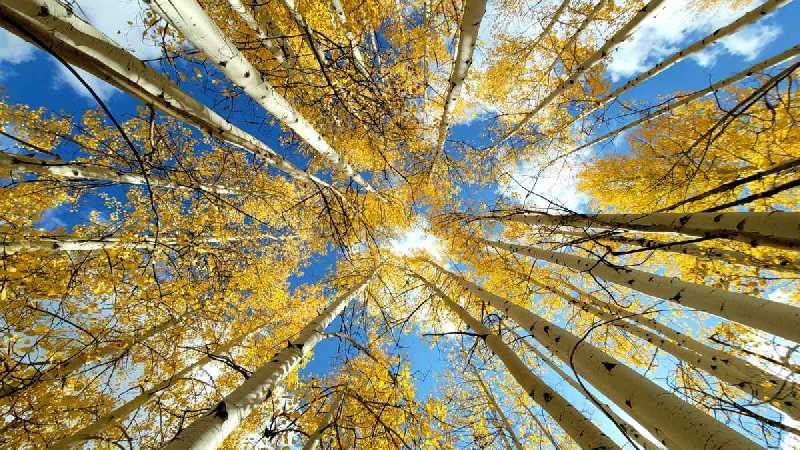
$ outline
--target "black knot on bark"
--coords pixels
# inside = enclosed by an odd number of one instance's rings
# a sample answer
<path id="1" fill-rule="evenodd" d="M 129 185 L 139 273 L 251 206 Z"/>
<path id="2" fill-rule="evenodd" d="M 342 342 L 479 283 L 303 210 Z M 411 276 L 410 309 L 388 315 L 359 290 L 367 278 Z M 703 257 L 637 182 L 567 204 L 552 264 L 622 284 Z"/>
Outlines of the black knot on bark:
<path id="1" fill-rule="evenodd" d="M 553 398 L 552 394 L 545 392 L 543 395 L 544 401 L 546 402 L 550 402 Z"/>
<path id="2" fill-rule="evenodd" d="M 213 415 L 220 418 L 223 421 L 227 420 L 229 416 L 227 409 L 226 403 L 222 400 L 221 402 L 217 404 L 213 411 Z"/>
<path id="3" fill-rule="evenodd" d="M 617 365 L 616 363 L 604 362 L 602 362 L 602 364 L 607 371 L 611 372 Z"/>

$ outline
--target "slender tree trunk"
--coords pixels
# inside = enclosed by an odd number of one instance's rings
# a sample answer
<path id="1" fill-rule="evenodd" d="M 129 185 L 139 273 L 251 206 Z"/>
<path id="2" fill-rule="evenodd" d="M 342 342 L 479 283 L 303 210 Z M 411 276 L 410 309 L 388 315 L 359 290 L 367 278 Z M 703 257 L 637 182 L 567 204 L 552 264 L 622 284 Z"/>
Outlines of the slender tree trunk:
<path id="1" fill-rule="evenodd" d="M 457 45 L 451 73 L 446 91 L 443 112 L 438 127 L 438 136 L 431 163 L 430 175 L 433 175 L 439 155 L 443 150 L 451 116 L 453 112 L 465 79 L 472 63 L 473 55 L 479 32 L 480 25 L 486 10 L 486 0 L 465 0 L 463 8 L 463 12 Z"/>
<path id="2" fill-rule="evenodd" d="M 354 35 L 347 26 L 347 17 L 343 6 L 340 0 L 332 0 L 332 2 L 336 15 L 338 21 L 350 43 L 351 51 L 355 60 L 357 69 L 365 78 L 370 79 L 371 77 L 366 67 L 365 59 L 364 58 L 359 47 L 359 43 Z"/>
<path id="3" fill-rule="evenodd" d="M 594 54 L 582 62 L 567 79 L 560 83 L 558 87 L 552 91 L 530 111 L 527 113 L 523 119 L 502 136 L 494 146 L 498 146 L 514 135 L 527 123 L 541 111 L 549 105 L 560 95 L 575 84 L 584 73 L 611 54 L 616 47 L 627 39 L 633 30 L 657 8 L 662 4 L 664 0 L 650 0 L 647 4 L 640 9 L 632 18 L 609 38 L 600 49 L 596 50 Z"/>
<path id="4" fill-rule="evenodd" d="M 491 408 L 499 419 L 503 428 L 510 438 L 517 450 L 524 450 L 524 447 L 520 441 L 507 417 L 488 388 L 479 372 L 472 366 L 472 372 L 481 388 Z"/>
<path id="5" fill-rule="evenodd" d="M 148 403 L 160 392 L 171 387 L 172 385 L 191 374 L 194 370 L 200 368 L 213 361 L 210 356 L 206 356 L 175 373 L 171 376 L 157 383 L 132 399 L 91 423 L 77 432 L 53 444 L 52 449 L 65 450 L 101 435 L 102 431 L 114 422 L 125 420 L 131 413 Z M 238 345 L 250 334 L 257 330 L 252 330 L 218 347 L 213 353 L 219 354 L 227 351 Z"/>
<path id="6" fill-rule="evenodd" d="M 0 398 L 13 394 L 22 390 L 28 389 L 40 383 L 64 379 L 85 365 L 88 361 L 100 359 L 111 355 L 122 356 L 135 346 L 154 336 L 167 331 L 185 319 L 192 312 L 190 311 L 177 317 L 172 317 L 152 327 L 134 334 L 130 340 L 125 341 L 122 347 L 115 344 L 108 344 L 89 350 L 85 350 L 62 362 L 57 364 L 44 372 L 30 383 L 22 387 L 6 387 L 0 390 Z"/>
<path id="7" fill-rule="evenodd" d="M 416 275 L 427 287 L 440 297 L 449 310 L 455 314 L 484 341 L 487 346 L 502 362 L 523 390 L 551 416 L 562 429 L 568 434 L 583 448 L 590 449 L 600 448 L 615 449 L 620 448 L 589 420 L 584 416 L 562 396 L 529 370 L 514 352 L 497 336 L 437 287 L 420 276 Z"/>
<path id="8" fill-rule="evenodd" d="M 178 239 L 161 237 L 157 239 L 145 236 L 140 236 L 122 239 L 116 237 L 94 238 L 73 238 L 36 236 L 27 240 L 9 241 L 0 240 L 0 251 L 10 254 L 25 252 L 93 251 L 116 248 L 125 249 L 135 249 L 155 251 L 161 248 L 177 247 L 190 244 L 192 242 L 182 242 Z M 246 239 L 241 237 L 232 237 L 224 239 L 210 238 L 195 240 L 194 243 L 213 244 L 240 241 Z M 280 237 L 263 233 L 257 238 L 283 241 L 292 237 Z M 206 253 L 203 248 L 194 248 L 199 253 Z"/>
<path id="9" fill-rule="evenodd" d="M 559 5 L 552 15 L 546 26 L 544 27 L 542 31 L 536 39 L 530 46 L 534 51 L 548 35 L 569 4 L 571 0 L 563 0 Z M 554 447 L 555 445 L 554 441 L 553 443 Z"/>
<path id="10" fill-rule="evenodd" d="M 689 449 L 704 448 L 727 449 L 759 449 L 758 445 L 677 397 L 600 350 L 560 327 L 503 298 L 484 290 L 474 283 L 431 262 L 434 267 L 497 310 L 502 311 L 563 361 L 575 370 L 577 374 L 585 378 L 608 398 L 628 413 L 662 442 L 674 442 L 676 447 Z"/>
<path id="11" fill-rule="evenodd" d="M 255 32 L 258 38 L 261 42 L 270 52 L 279 64 L 290 73 L 295 68 L 290 65 L 289 58 L 282 46 L 276 44 L 265 28 L 257 22 L 255 18 L 244 5 L 241 0 L 227 0 L 232 10 L 236 12 L 251 30 Z"/>
<path id="12" fill-rule="evenodd" d="M 56 0 L 4 0 L 0 7 L 0 25 L 21 38 L 52 51 L 68 62 L 90 73 L 169 115 L 193 125 L 215 137 L 253 153 L 296 179 L 318 186 L 324 186 L 338 193 L 330 184 L 298 168 L 258 139 L 238 128 L 182 90 L 174 83 L 163 75 L 156 72 L 130 53 L 121 48 L 91 25 L 81 19 Z"/>
<path id="13" fill-rule="evenodd" d="M 680 107 L 719 90 L 732 85 L 743 79 L 764 71 L 796 57 L 800 52 L 800 45 L 796 45 L 781 53 L 755 64 L 729 77 L 711 84 L 709 87 L 695 91 L 685 95 L 678 96 L 670 103 L 645 114 L 640 118 L 608 132 L 574 148 L 570 153 L 574 153 L 616 136 L 626 131 L 663 115 Z"/>
<path id="14" fill-rule="evenodd" d="M 303 447 L 303 450 L 315 450 L 318 446 L 322 435 L 330 426 L 337 412 L 343 403 L 345 395 L 344 389 L 336 394 L 331 403 L 330 408 L 323 417 L 319 425 L 306 442 Z"/>
<path id="15" fill-rule="evenodd" d="M 548 75 L 554 70 L 565 54 L 568 51 L 574 46 L 580 35 L 596 17 L 605 5 L 607 4 L 608 0 L 599 0 L 595 6 L 589 12 L 584 18 L 579 25 L 565 41 L 551 62 L 543 72 L 546 77 Z"/>
<path id="16" fill-rule="evenodd" d="M 537 427 L 545 436 L 555 450 L 561 450 L 561 446 L 560 446 L 555 438 L 546 426 L 540 419 L 536 413 L 532 410 L 526 404 L 522 403 L 523 406 L 526 410 L 531 418 L 535 423 Z"/>
<path id="17" fill-rule="evenodd" d="M 691 55 L 699 52 L 725 37 L 729 36 L 788 3 L 791 0 L 769 0 L 746 13 L 733 22 L 718 29 L 690 45 L 674 53 L 650 68 L 636 76 L 583 111 L 576 117 L 575 121 L 581 120 L 593 112 L 600 109 L 641 83 L 652 78 L 667 68 Z"/>
<path id="18" fill-rule="evenodd" d="M 526 340 L 516 332 L 511 331 L 516 340 L 521 341 L 526 349 L 534 354 L 541 360 L 547 364 L 554 372 L 568 383 L 574 389 L 585 397 L 591 402 L 591 400 L 585 391 L 572 376 L 568 374 L 555 364 L 552 360 L 540 351 L 532 344 Z M 609 414 L 615 423 L 623 428 L 626 434 L 645 450 L 655 450 L 660 447 L 651 442 L 638 431 L 634 426 L 614 412 L 614 411 L 609 405 L 603 404 L 602 406 L 605 412 Z"/>
<path id="19" fill-rule="evenodd" d="M 170 450 L 187 449 L 203 449 L 219 447 L 228 435 L 235 430 L 246 417 L 259 405 L 271 397 L 274 389 L 324 337 L 324 329 L 341 313 L 351 300 L 362 292 L 374 275 L 375 270 L 361 282 L 341 295 L 301 331 L 296 340 L 288 342 L 288 346 L 257 371 L 246 381 L 222 400 L 210 414 L 197 419 L 189 426 L 181 431 L 165 448 Z"/>
<path id="20" fill-rule="evenodd" d="M 219 195 L 236 195 L 240 193 L 220 185 L 208 185 L 204 184 L 188 185 L 178 184 L 170 180 L 155 176 L 147 177 L 140 175 L 125 173 L 112 168 L 105 167 L 91 163 L 69 162 L 6 153 L 0 151 L 0 171 L 21 171 L 63 179 L 76 180 L 89 180 L 136 185 L 149 185 L 155 187 L 169 189 L 185 189 L 192 190 L 196 189 L 206 192 Z"/>
<path id="21" fill-rule="evenodd" d="M 781 256 L 777 256 L 779 263 L 764 261 L 742 252 L 711 247 L 704 247 L 691 243 L 669 242 L 643 237 L 629 237 L 621 234 L 603 233 L 594 234 L 586 232 L 559 231 L 558 234 L 579 237 L 583 240 L 617 243 L 627 245 L 633 245 L 650 250 L 657 250 L 687 255 L 712 261 L 716 261 L 768 270 L 800 273 L 800 261 L 792 261 Z"/>
<path id="22" fill-rule="evenodd" d="M 191 41 L 193 45 L 212 59 L 231 82 L 238 86 L 255 101 L 293 131 L 315 151 L 369 192 L 376 192 L 372 186 L 358 174 L 302 115 L 266 81 L 259 71 L 245 57 L 208 16 L 196 0 L 152 0 L 151 4 L 158 13 Z"/>
<path id="23" fill-rule="evenodd" d="M 484 244 L 500 249 L 537 258 L 595 276 L 599 278 L 648 295 L 702 311 L 758 329 L 762 330 L 795 342 L 800 342 L 800 327 L 795 326 L 800 320 L 800 308 L 790 305 L 711 287 L 685 282 L 679 279 L 622 267 L 613 266 L 603 261 L 531 247 L 480 239 Z"/>
<path id="24" fill-rule="evenodd" d="M 536 213 L 513 213 L 503 216 L 491 216 L 495 220 L 506 220 L 535 225 L 558 227 L 564 226 L 577 228 L 626 229 L 645 232 L 671 232 L 711 239 L 728 239 L 747 243 L 754 247 L 761 245 L 782 249 L 795 250 L 800 249 L 800 212 L 773 211 L 769 212 L 660 213 L 634 214 L 586 214 L 552 215 Z"/>

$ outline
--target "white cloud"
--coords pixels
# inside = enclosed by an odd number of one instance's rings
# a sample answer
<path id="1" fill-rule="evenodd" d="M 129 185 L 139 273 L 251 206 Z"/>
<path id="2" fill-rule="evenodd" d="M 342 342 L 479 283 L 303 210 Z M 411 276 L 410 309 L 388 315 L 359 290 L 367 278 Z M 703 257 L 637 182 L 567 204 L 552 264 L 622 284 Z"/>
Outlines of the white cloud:
<path id="1" fill-rule="evenodd" d="M 389 242 L 389 247 L 392 253 L 398 256 L 410 256 L 421 253 L 431 257 L 436 260 L 441 261 L 443 248 L 439 239 L 427 231 L 428 227 L 427 221 L 420 220 L 409 229 L 397 234 L 398 238 L 391 239 Z"/>
<path id="2" fill-rule="evenodd" d="M 3 29 L 0 29 L 0 63 L 4 63 L 17 64 L 29 61 L 35 58 L 35 54 L 36 48 L 32 45 Z"/>
<path id="3" fill-rule="evenodd" d="M 659 10 L 644 21 L 627 41 L 618 47 L 608 68 L 608 72 L 613 80 L 631 76 L 642 71 L 698 38 L 711 32 L 735 20 L 762 1 L 753 2 L 750 6 L 733 9 L 725 2 L 701 12 L 687 6 L 685 0 L 667 0 Z M 757 23 L 741 30 L 733 35 L 723 39 L 705 51 L 692 57 L 700 66 L 709 67 L 723 51 L 749 59 L 754 59 L 764 47 L 778 36 L 781 28 Z"/>
<path id="4" fill-rule="evenodd" d="M 91 94 L 81 82 L 62 64 L 58 63 L 57 72 L 54 82 L 57 89 L 58 88 L 66 85 L 79 95 L 94 103 L 94 99 Z M 76 70 L 87 83 L 103 101 L 107 101 L 117 90 L 115 87 L 86 72 L 79 68 L 75 68 Z"/>
<path id="5" fill-rule="evenodd" d="M 525 207 L 545 208 L 553 206 L 550 201 L 573 210 L 582 211 L 589 200 L 587 196 L 578 190 L 578 181 L 577 177 L 583 163 L 581 156 L 583 152 L 562 159 L 542 170 L 542 166 L 539 162 L 531 160 L 524 160 L 518 163 L 515 169 L 506 177 L 500 180 L 498 194 L 510 199 L 518 201 Z"/>

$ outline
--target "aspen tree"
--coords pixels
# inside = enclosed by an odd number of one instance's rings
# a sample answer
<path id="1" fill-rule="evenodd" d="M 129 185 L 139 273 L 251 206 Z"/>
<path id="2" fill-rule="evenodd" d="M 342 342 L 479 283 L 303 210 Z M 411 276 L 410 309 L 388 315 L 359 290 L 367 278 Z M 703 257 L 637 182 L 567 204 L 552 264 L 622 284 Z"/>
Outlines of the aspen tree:
<path id="1" fill-rule="evenodd" d="M 345 391 L 338 391 L 333 397 L 328 410 L 323 416 L 321 423 L 309 437 L 303 447 L 303 450 L 314 450 L 318 447 L 320 439 L 323 433 L 330 427 L 334 420 L 335 415 L 339 410 L 345 399 Z"/>
<path id="2" fill-rule="evenodd" d="M 497 355 L 523 390 L 538 404 L 583 448 L 619 448 L 607 436 L 556 391 L 552 389 L 537 376 L 527 369 L 519 358 L 497 335 L 493 333 L 436 286 L 420 276 L 417 277 L 444 302 L 446 306 L 480 336 L 493 353 Z"/>
<path id="3" fill-rule="evenodd" d="M 700 448 L 711 446 L 716 448 L 757 449 L 759 446 L 690 405 L 588 343 L 580 341 L 577 336 L 515 304 L 484 290 L 477 285 L 431 262 L 437 270 L 498 310 L 505 313 L 563 361 L 574 367 L 578 375 L 585 378 L 609 399 L 627 412 L 661 441 L 674 442 L 679 448 Z"/>
<path id="4" fill-rule="evenodd" d="M 245 57 L 208 16 L 196 0 L 151 0 L 151 5 L 160 15 L 185 36 L 199 49 L 215 62 L 222 72 L 236 85 L 242 88 L 251 98 L 297 134 L 302 140 L 334 166 L 369 192 L 376 193 L 375 189 L 353 169 L 325 139 L 300 113 L 265 80 L 263 76 Z"/>
<path id="5" fill-rule="evenodd" d="M 523 450 L 523 446 L 507 417 L 500 406 L 497 402 L 494 396 L 486 385 L 480 373 L 472 366 L 472 373 L 479 385 L 491 408 L 499 419 L 502 425 L 502 429 L 507 433 L 517 450 Z"/>
<path id="6" fill-rule="evenodd" d="M 608 281 L 659 298 L 735 321 L 794 341 L 800 341 L 800 331 L 791 324 L 800 318 L 800 308 L 790 305 L 701 285 L 685 282 L 673 277 L 668 277 L 619 266 L 615 266 L 601 260 L 586 258 L 569 254 L 496 241 L 480 240 L 486 245 L 529 256 L 591 274 Z"/>
<path id="7" fill-rule="evenodd" d="M 309 323 L 294 340 L 288 342 L 287 347 L 276 355 L 256 372 L 244 383 L 229 394 L 216 406 L 213 412 L 200 418 L 179 433 L 166 448 L 173 450 L 195 448 L 217 448 L 253 410 L 256 406 L 269 398 L 276 387 L 316 345 L 323 337 L 324 330 L 341 312 L 347 305 L 365 289 L 375 273 L 375 271 L 358 284 L 340 295 L 316 318 Z"/>

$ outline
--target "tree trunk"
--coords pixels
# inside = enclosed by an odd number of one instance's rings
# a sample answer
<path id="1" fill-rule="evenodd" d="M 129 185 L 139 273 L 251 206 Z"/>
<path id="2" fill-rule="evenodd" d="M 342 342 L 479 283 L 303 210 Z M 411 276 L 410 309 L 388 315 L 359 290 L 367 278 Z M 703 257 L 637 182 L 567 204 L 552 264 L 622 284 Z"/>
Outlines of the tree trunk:
<path id="1" fill-rule="evenodd" d="M 541 352 L 532 344 L 526 340 L 516 332 L 512 331 L 513 335 L 517 341 L 521 341 L 527 350 L 535 354 L 538 358 L 544 362 L 559 376 L 563 379 L 578 392 L 584 396 L 588 401 L 592 402 L 592 400 L 585 391 L 573 377 L 569 375 L 559 367 L 549 358 Z M 645 450 L 655 450 L 660 447 L 651 442 L 645 437 L 633 426 L 628 423 L 628 421 L 617 415 L 609 405 L 603 404 L 602 406 L 605 412 L 609 414 L 616 425 L 622 427 L 627 435 Z"/>
<path id="2" fill-rule="evenodd" d="M 374 188 L 356 172 L 298 111 L 267 82 L 255 66 L 254 67 L 208 16 L 196 0 L 152 0 L 151 7 L 184 35 L 197 48 L 202 51 L 213 61 L 232 83 L 238 86 L 256 102 L 294 132 L 315 151 L 369 192 L 375 193 Z"/>
<path id="3" fill-rule="evenodd" d="M 563 397 L 530 371 L 513 351 L 497 336 L 437 287 L 422 277 L 417 275 L 420 280 L 438 296 L 442 299 L 447 308 L 455 314 L 484 341 L 488 348 L 500 359 L 523 390 L 551 416 L 562 429 L 568 434 L 583 448 L 590 449 L 600 448 L 615 449 L 619 447 Z"/>
<path id="4" fill-rule="evenodd" d="M 343 6 L 340 0 L 331 0 L 339 23 L 349 41 L 352 53 L 358 70 L 366 79 L 372 78 L 366 68 L 366 63 L 355 36 L 347 27 L 347 17 Z"/>
<path id="5" fill-rule="evenodd" d="M 336 394 L 331 403 L 330 408 L 325 414 L 322 419 L 319 426 L 316 429 L 309 437 L 302 449 L 303 450 L 315 450 L 318 446 L 322 435 L 330 426 L 335 415 L 343 403 L 345 395 L 344 389 Z"/>
<path id="6" fill-rule="evenodd" d="M 205 356 L 194 363 L 175 373 L 171 376 L 157 383 L 137 396 L 73 434 L 56 442 L 52 448 L 59 450 L 65 450 L 101 435 L 102 431 L 114 422 L 122 421 L 134 411 L 148 403 L 160 392 L 170 387 L 178 381 L 191 374 L 195 369 L 200 368 L 214 360 L 209 356 Z M 250 334 L 255 330 L 251 330 L 215 349 L 214 353 L 219 354 L 227 351 L 239 344 Z"/>
<path id="7" fill-rule="evenodd" d="M 549 75 L 556 67 L 562 59 L 564 53 L 570 50 L 583 32 L 596 17 L 602 8 L 607 4 L 607 0 L 600 0 L 589 12 L 583 19 L 579 25 L 572 33 L 567 40 L 565 40 L 561 48 L 551 62 L 543 72 L 545 76 Z"/>
<path id="8" fill-rule="evenodd" d="M 5 0 L 0 6 L 0 25 L 21 38 L 53 52 L 68 62 L 90 73 L 169 115 L 193 125 L 215 137 L 255 154 L 296 179 L 318 186 L 324 186 L 338 193 L 330 184 L 298 168 L 258 139 L 235 126 L 182 90 L 169 79 L 153 70 L 133 55 L 121 48 L 91 25 L 81 19 L 56 0 Z"/>
<path id="9" fill-rule="evenodd" d="M 599 278 L 648 295 L 702 311 L 758 329 L 762 330 L 795 342 L 800 342 L 800 328 L 795 325 L 800 322 L 800 308 L 786 304 L 706 286 L 685 282 L 677 278 L 664 276 L 628 268 L 613 266 L 603 261 L 531 247 L 480 239 L 484 244 L 500 249 L 537 258 L 595 276 Z"/>
<path id="10" fill-rule="evenodd" d="M 674 442 L 676 447 L 689 449 L 706 448 L 743 450 L 761 448 L 756 444 L 697 409 L 573 334 L 517 305 L 486 291 L 470 281 L 431 262 L 439 271 L 455 281 L 470 292 L 496 309 L 504 312 L 520 326 L 526 329 L 531 335 L 593 385 L 608 398 L 629 414 L 662 442 Z"/>
<path id="11" fill-rule="evenodd" d="M 582 62 L 567 79 L 560 83 L 558 87 L 552 91 L 530 111 L 525 115 L 523 119 L 502 136 L 493 146 L 498 146 L 514 135 L 528 122 L 560 95 L 575 84 L 582 75 L 596 64 L 611 54 L 618 45 L 625 41 L 636 26 L 637 26 L 662 4 L 664 0 L 650 0 L 647 4 L 642 7 L 632 18 L 609 38 L 600 49 L 596 50 L 594 54 Z"/>
<path id="12" fill-rule="evenodd" d="M 171 450 L 217 448 L 258 405 L 270 398 L 278 383 L 282 381 L 315 346 L 324 336 L 324 329 L 341 313 L 351 300 L 362 292 L 374 275 L 375 271 L 357 285 L 341 295 L 301 331 L 296 340 L 288 342 L 287 346 L 236 389 L 225 397 L 210 414 L 199 418 L 177 435 L 165 448 Z"/>
<path id="13" fill-rule="evenodd" d="M 479 32 L 480 25 L 486 10 L 486 0 L 465 0 L 463 8 L 463 12 L 455 55 L 448 85 L 446 89 L 444 108 L 438 127 L 438 136 L 431 163 L 430 175 L 433 176 L 439 155 L 443 150 L 451 116 L 453 112 L 465 79 L 472 63 L 473 55 Z"/>
<path id="14" fill-rule="evenodd" d="M 482 390 L 491 408 L 499 419 L 503 428 L 511 439 L 514 445 L 517 450 L 524 450 L 524 448 L 507 417 L 497 402 L 494 396 L 489 390 L 479 372 L 472 366 L 472 371 Z"/>
<path id="15" fill-rule="evenodd" d="M 577 228 L 626 229 L 645 232 L 664 232 L 677 233 L 711 239 L 728 239 L 747 243 L 754 247 L 763 245 L 781 249 L 796 250 L 800 249 L 800 212 L 771 211 L 767 212 L 662 213 L 630 214 L 586 214 L 552 215 L 536 213 L 511 213 L 505 216 L 492 216 L 496 220 L 506 220 L 535 225 L 558 227 L 564 226 Z"/>
<path id="16" fill-rule="evenodd" d="M 112 168 L 105 167 L 91 163 L 69 162 L 6 153 L 0 151 L 0 172 L 7 172 L 21 171 L 63 179 L 80 180 L 91 180 L 134 185 L 148 185 L 155 187 L 169 189 L 195 189 L 218 195 L 239 195 L 238 191 L 232 190 L 220 185 L 208 185 L 204 184 L 190 185 L 181 185 L 164 178 L 155 176 L 145 177 L 141 175 L 125 173 Z"/>
<path id="17" fill-rule="evenodd" d="M 571 0 L 563 0 L 557 8 L 553 13 L 550 19 L 547 24 L 539 35 L 534 42 L 530 46 L 534 51 L 548 35 L 569 4 Z M 554 446 L 555 446 L 555 442 L 552 442 Z"/>
<path id="18" fill-rule="evenodd" d="M 633 245 L 650 250 L 657 250 L 687 255 L 712 261 L 717 261 L 744 266 L 776 271 L 800 273 L 800 261 L 794 261 L 778 256 L 779 262 L 775 263 L 761 260 L 745 253 L 737 251 L 710 247 L 704 247 L 691 243 L 670 242 L 642 237 L 629 237 L 621 234 L 603 233 L 598 233 L 559 231 L 557 234 L 580 237 L 584 241 L 612 242 L 627 245 Z"/>

